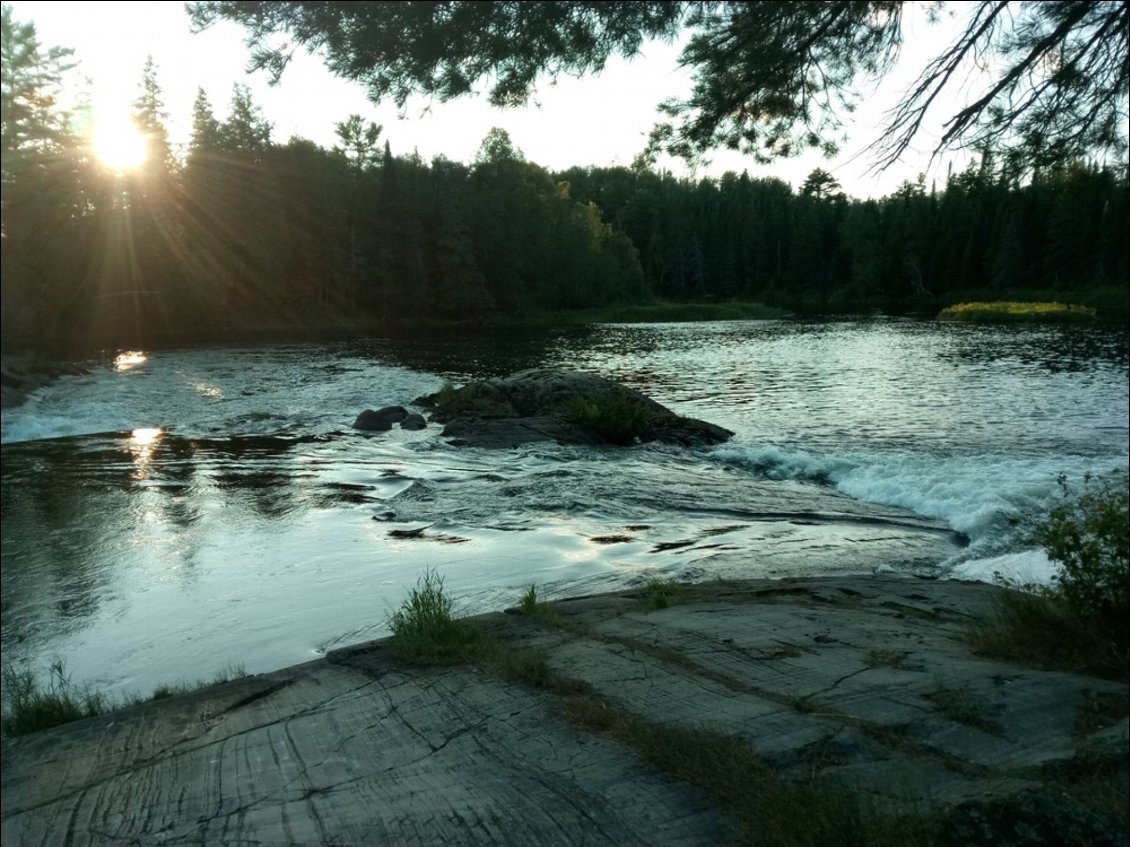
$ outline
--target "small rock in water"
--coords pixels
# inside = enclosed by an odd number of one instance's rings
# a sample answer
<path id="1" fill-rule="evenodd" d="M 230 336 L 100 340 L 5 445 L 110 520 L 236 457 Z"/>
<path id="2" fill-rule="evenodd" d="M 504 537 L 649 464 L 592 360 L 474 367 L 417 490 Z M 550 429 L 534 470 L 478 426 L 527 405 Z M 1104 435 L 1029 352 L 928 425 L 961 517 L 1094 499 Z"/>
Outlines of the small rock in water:
<path id="1" fill-rule="evenodd" d="M 423 416 L 418 414 L 410 414 L 401 421 L 400 425 L 402 429 L 411 431 L 422 430 L 427 427 L 427 423 Z"/>
<path id="2" fill-rule="evenodd" d="M 380 418 L 374 410 L 366 409 L 359 414 L 352 425 L 353 428 L 365 431 L 386 431 L 391 429 L 391 423 L 384 419 Z"/>
<path id="3" fill-rule="evenodd" d="M 354 421 L 353 428 L 368 431 L 387 431 L 391 429 L 393 423 L 401 422 L 410 416 L 408 411 L 402 406 L 388 406 L 376 411 L 369 409 L 362 411 Z"/>
<path id="4" fill-rule="evenodd" d="M 13 408 L 20 405 L 26 400 L 29 393 L 61 376 L 85 375 L 89 372 L 82 366 L 70 363 L 50 363 L 17 356 L 4 356 L 0 361 L 0 404 L 4 409 Z"/>

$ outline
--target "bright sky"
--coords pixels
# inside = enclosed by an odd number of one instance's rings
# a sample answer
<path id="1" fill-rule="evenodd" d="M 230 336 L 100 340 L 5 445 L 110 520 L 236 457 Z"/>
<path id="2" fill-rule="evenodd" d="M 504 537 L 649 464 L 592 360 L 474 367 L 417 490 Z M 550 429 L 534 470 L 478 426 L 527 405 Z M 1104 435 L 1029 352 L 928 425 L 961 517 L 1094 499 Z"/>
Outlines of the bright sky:
<path id="1" fill-rule="evenodd" d="M 355 112 L 381 125 L 395 155 L 416 151 L 427 160 L 438 154 L 469 163 L 490 127 L 504 127 L 529 160 L 555 171 L 575 165 L 627 165 L 642 150 L 659 102 L 690 89 L 690 72 L 677 67 L 678 46 L 651 42 L 635 60 L 612 59 L 600 77 L 560 78 L 555 85 L 543 84 L 527 108 L 494 109 L 482 98 L 466 98 L 448 103 L 411 101 L 402 116 L 392 104 L 372 105 L 359 85 L 332 77 L 320 60 L 301 51 L 276 87 L 269 85 L 265 74 L 246 75 L 247 52 L 240 27 L 223 21 L 197 36 L 190 33 L 188 18 L 181 2 L 15 2 L 11 3 L 16 21 L 34 21 L 42 44 L 74 48 L 82 76 L 92 79 L 96 122 L 125 116 L 136 95 L 146 56 L 153 54 L 169 115 L 168 127 L 174 144 L 187 142 L 197 87 L 204 87 L 219 119 L 224 119 L 233 83 L 246 83 L 273 128 L 273 139 L 282 143 L 295 134 L 327 147 L 335 144 L 334 125 Z M 719 175 L 728 170 L 784 179 L 797 187 L 816 166 L 833 172 L 848 193 L 856 197 L 883 196 L 927 169 L 932 137 L 923 136 L 899 164 L 878 175 L 867 174 L 870 159 L 856 154 L 877 136 L 883 113 L 915 76 L 920 64 L 949 39 L 956 22 L 950 19 L 934 25 L 910 14 L 904 24 L 907 45 L 903 60 L 879 90 L 867 92 L 853 122 L 844 154 L 830 162 L 816 153 L 762 167 L 732 152 L 719 152 L 699 175 Z M 928 172 L 928 179 L 944 180 L 945 159 Z M 680 162 L 659 162 L 679 174 L 684 171 Z"/>

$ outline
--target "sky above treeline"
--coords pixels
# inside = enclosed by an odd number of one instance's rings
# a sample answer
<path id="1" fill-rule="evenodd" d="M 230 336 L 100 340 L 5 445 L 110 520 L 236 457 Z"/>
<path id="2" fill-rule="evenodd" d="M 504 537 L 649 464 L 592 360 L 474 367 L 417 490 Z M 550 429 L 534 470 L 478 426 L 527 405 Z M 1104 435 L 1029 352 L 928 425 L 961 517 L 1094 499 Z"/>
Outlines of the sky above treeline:
<path id="1" fill-rule="evenodd" d="M 146 56 L 153 55 L 169 116 L 167 123 L 174 146 L 188 142 L 192 107 L 198 87 L 205 89 L 219 119 L 224 119 L 234 83 L 246 84 L 273 128 L 273 140 L 281 143 L 296 135 L 330 148 L 335 142 L 334 125 L 355 113 L 384 126 L 383 135 L 396 155 L 418 152 L 426 161 L 437 155 L 469 163 L 490 128 L 504 128 L 527 159 L 555 171 L 578 165 L 628 165 L 643 150 L 660 101 L 688 92 L 693 74 L 678 64 L 680 45 L 649 41 L 632 61 L 614 57 L 600 76 L 543 80 L 527 107 L 503 109 L 491 107 L 483 96 L 443 103 L 416 97 L 401 111 L 393 103 L 372 104 L 361 85 L 333 77 L 318 58 L 300 50 L 278 86 L 270 86 L 266 73 L 246 74 L 248 55 L 241 28 L 223 20 L 202 33 L 193 34 L 182 2 L 22 2 L 11 3 L 16 21 L 34 21 L 42 45 L 72 48 L 79 63 L 68 93 L 76 97 L 88 78 L 96 122 L 124 121 L 137 94 Z M 727 170 L 781 178 L 797 188 L 815 167 L 831 171 L 850 196 L 881 197 L 922 173 L 942 185 L 948 166 L 963 167 L 968 158 L 959 154 L 929 162 L 940 119 L 957 105 L 957 99 L 940 105 L 937 119 L 897 165 L 875 174 L 866 147 L 878 134 L 886 110 L 892 107 L 926 61 L 951 39 L 962 20 L 950 14 L 931 24 L 920 8 L 906 15 L 904 52 L 897 67 L 882 83 L 862 89 L 860 107 L 852 117 L 842 154 L 829 161 L 817 152 L 763 166 L 729 151 L 720 151 L 692 175 L 719 176 Z M 661 158 L 658 165 L 679 175 L 691 173 L 682 162 Z"/>

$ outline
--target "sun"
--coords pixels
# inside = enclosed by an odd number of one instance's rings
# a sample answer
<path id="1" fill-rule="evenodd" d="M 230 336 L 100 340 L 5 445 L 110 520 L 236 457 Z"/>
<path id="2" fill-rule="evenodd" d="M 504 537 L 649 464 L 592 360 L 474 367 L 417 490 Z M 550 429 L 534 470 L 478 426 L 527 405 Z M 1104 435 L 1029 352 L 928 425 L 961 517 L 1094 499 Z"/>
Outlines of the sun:
<path id="1" fill-rule="evenodd" d="M 146 159 L 147 147 L 145 138 L 126 117 L 118 120 L 101 120 L 95 123 L 92 141 L 93 150 L 100 161 L 107 166 L 118 171 L 130 170 L 139 167 Z"/>

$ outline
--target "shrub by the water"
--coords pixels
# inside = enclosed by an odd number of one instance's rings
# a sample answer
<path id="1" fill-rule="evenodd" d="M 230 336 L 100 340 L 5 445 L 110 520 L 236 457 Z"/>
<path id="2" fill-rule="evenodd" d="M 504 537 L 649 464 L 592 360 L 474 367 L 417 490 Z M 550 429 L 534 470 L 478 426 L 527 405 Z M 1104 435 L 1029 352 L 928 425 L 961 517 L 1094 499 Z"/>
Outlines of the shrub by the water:
<path id="1" fill-rule="evenodd" d="M 1032 527 L 1031 536 L 1061 568 L 1051 587 L 1012 586 L 1002 597 L 996 616 L 978 625 L 972 634 L 976 645 L 985 652 L 1040 666 L 1092 673 L 1118 679 L 1127 679 L 1130 563 L 1128 555 L 1129 495 L 1126 471 L 1100 478 L 1086 477 L 1081 490 L 1074 491 L 1061 476 L 1062 501 Z"/>
<path id="2" fill-rule="evenodd" d="M 1127 627 L 1130 605 L 1130 556 L 1128 550 L 1130 492 L 1126 472 L 1102 478 L 1086 477 L 1081 491 L 1074 493 L 1062 476 L 1059 480 L 1064 499 L 1033 531 L 1033 539 L 1043 547 L 1051 560 L 1062 565 L 1056 580 L 1056 586 L 1070 610 L 1082 619 L 1094 622 L 1108 643 L 1113 644 L 1125 656 L 1128 644 Z"/>

